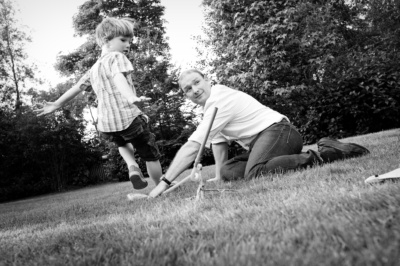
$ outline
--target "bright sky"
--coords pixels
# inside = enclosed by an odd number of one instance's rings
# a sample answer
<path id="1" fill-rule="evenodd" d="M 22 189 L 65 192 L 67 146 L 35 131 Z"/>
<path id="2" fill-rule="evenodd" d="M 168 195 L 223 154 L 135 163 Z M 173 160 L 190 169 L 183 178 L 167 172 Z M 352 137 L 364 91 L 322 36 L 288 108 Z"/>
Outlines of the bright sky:
<path id="1" fill-rule="evenodd" d="M 54 69 L 57 54 L 60 53 L 64 54 L 72 51 L 84 42 L 85 38 L 74 37 L 74 31 L 72 25 L 72 16 L 77 13 L 78 7 L 87 0 L 13 0 L 16 2 L 17 16 L 21 24 L 28 26 L 32 41 L 26 48 L 30 61 L 32 61 L 38 66 L 40 73 L 37 75 L 46 80 L 54 86 L 63 80 Z M 166 28 L 172 55 L 173 63 L 184 68 L 194 61 L 196 54 L 195 48 L 196 42 L 192 40 L 192 36 L 201 34 L 201 26 L 203 22 L 203 17 L 201 5 L 202 0 L 161 0 L 161 4 L 165 6 L 165 12 L 164 17 L 167 21 Z"/>

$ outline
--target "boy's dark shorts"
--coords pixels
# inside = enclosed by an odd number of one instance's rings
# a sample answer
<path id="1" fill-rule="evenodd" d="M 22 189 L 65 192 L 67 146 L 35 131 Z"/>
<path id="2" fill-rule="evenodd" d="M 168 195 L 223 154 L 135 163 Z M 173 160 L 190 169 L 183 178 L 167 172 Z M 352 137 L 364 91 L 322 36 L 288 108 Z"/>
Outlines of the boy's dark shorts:
<path id="1" fill-rule="evenodd" d="M 100 132 L 104 138 L 117 144 L 118 147 L 123 146 L 128 143 L 131 143 L 142 160 L 147 161 L 155 161 L 160 159 L 160 153 L 157 146 L 155 142 L 155 135 L 149 131 L 148 125 L 145 118 L 140 114 L 137 118 L 135 118 L 129 127 L 121 131 L 115 132 Z"/>

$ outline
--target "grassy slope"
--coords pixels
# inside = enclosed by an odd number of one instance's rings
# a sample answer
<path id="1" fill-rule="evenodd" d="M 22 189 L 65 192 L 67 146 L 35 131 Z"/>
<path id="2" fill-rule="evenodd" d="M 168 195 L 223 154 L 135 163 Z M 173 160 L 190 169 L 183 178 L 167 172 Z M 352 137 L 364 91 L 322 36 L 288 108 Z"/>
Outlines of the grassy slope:
<path id="1" fill-rule="evenodd" d="M 208 193 L 202 203 L 187 199 L 195 194 L 196 183 L 188 184 L 175 193 L 152 200 L 126 201 L 126 194 L 131 192 L 131 186 L 128 182 L 112 184 L 9 203 L 0 204 L 0 264 L 31 265 L 117 265 L 323 265 L 394 265 L 400 261 L 400 182 L 372 186 L 363 184 L 365 178 L 376 173 L 384 173 L 400 166 L 400 129 L 344 139 L 366 146 L 371 151 L 370 155 L 289 173 L 269 176 L 248 182 L 239 182 L 208 185 L 208 187 L 233 188 L 237 192 Z M 213 167 L 206 167 L 202 174 L 212 178 Z M 142 192 L 150 191 L 151 186 Z M 306 147 L 316 149 L 315 145 Z"/>

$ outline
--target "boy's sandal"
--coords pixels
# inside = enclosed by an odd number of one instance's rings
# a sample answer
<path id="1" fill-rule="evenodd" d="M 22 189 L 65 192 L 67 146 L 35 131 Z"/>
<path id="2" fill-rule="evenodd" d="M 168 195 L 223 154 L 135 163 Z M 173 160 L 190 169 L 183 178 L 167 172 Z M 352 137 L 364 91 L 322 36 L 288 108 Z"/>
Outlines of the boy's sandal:
<path id="1" fill-rule="evenodd" d="M 140 168 L 137 167 L 133 165 L 129 167 L 129 178 L 135 190 L 136 189 L 143 189 L 147 187 L 148 186 L 148 182 L 145 180 L 141 171 Z"/>

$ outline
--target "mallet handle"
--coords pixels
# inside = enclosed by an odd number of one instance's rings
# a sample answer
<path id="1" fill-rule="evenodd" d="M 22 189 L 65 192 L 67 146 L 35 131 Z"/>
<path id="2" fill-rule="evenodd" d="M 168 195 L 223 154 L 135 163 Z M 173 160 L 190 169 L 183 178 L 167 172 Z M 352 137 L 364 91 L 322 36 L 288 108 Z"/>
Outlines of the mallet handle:
<path id="1" fill-rule="evenodd" d="M 213 112 L 211 120 L 209 125 L 207 131 L 205 138 L 204 138 L 196 157 L 193 168 L 190 175 L 186 177 L 176 184 L 170 188 L 166 190 L 162 193 L 162 195 L 171 192 L 184 183 L 191 179 L 191 178 L 194 174 L 196 170 L 197 165 L 200 161 L 209 135 L 211 129 L 216 115 L 218 110 L 218 109 L 216 106 Z"/>

